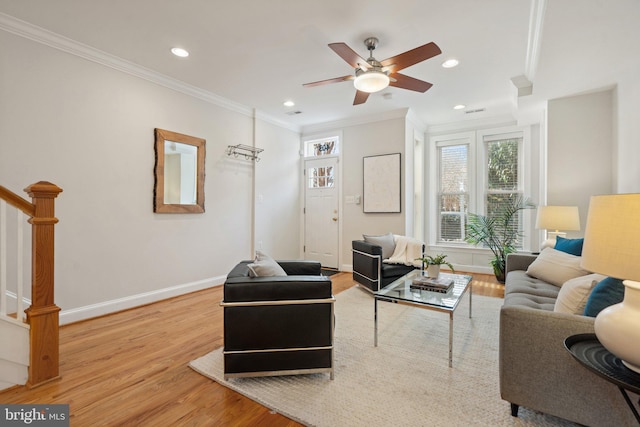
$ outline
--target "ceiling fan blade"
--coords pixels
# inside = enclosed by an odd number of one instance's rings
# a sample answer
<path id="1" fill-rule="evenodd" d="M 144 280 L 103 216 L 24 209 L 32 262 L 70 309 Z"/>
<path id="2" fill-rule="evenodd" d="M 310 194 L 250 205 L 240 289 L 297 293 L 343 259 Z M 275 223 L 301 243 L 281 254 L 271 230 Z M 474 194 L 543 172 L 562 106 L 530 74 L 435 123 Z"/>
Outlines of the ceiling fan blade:
<path id="1" fill-rule="evenodd" d="M 336 83 L 344 81 L 353 80 L 355 76 L 349 75 L 341 77 L 339 77 L 325 80 L 308 83 L 303 84 L 304 87 L 312 87 L 319 86 L 332 83 Z"/>
<path id="2" fill-rule="evenodd" d="M 435 43 L 431 42 L 429 43 L 392 57 L 386 59 L 380 62 L 383 67 L 388 67 L 392 68 L 392 72 L 396 72 L 440 54 L 441 52 L 440 48 Z"/>
<path id="3" fill-rule="evenodd" d="M 354 100 L 353 105 L 357 105 L 362 104 L 366 102 L 370 94 L 371 93 L 360 91 L 356 91 L 356 94 Z"/>
<path id="4" fill-rule="evenodd" d="M 354 68 L 360 68 L 366 71 L 371 67 L 366 60 L 360 56 L 347 45 L 344 43 L 340 42 L 338 43 L 332 43 L 328 45 L 331 49 Z"/>
<path id="5" fill-rule="evenodd" d="M 432 87 L 432 83 L 427 82 L 411 77 L 398 73 L 393 73 L 392 75 L 393 79 L 391 79 L 389 85 L 396 87 L 410 90 L 424 93 L 425 92 Z"/>

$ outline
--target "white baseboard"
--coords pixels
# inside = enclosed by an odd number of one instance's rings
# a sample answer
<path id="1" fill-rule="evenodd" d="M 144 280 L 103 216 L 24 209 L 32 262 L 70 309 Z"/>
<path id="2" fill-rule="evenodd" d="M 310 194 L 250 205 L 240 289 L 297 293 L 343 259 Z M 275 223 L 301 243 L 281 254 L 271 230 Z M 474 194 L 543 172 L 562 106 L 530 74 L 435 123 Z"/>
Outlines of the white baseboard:
<path id="1" fill-rule="evenodd" d="M 464 265 L 454 264 L 454 267 L 456 271 L 460 271 L 472 273 L 490 274 L 494 274 L 492 267 L 479 266 L 475 265 Z M 449 269 L 444 268 L 443 271 L 447 271 Z"/>
<path id="2" fill-rule="evenodd" d="M 210 278 L 144 293 L 90 305 L 61 311 L 59 317 L 59 321 L 60 325 L 67 324 L 124 310 L 151 303 L 177 296 L 221 285 L 225 280 L 227 276 L 220 276 Z"/>
<path id="3" fill-rule="evenodd" d="M 474 273 L 493 274 L 493 269 L 490 267 L 470 265 L 464 265 L 454 264 L 454 268 L 458 271 L 462 271 L 467 272 Z M 353 272 L 353 266 L 349 265 L 343 264 L 340 272 Z M 443 271 L 448 271 L 448 269 L 444 266 Z"/>

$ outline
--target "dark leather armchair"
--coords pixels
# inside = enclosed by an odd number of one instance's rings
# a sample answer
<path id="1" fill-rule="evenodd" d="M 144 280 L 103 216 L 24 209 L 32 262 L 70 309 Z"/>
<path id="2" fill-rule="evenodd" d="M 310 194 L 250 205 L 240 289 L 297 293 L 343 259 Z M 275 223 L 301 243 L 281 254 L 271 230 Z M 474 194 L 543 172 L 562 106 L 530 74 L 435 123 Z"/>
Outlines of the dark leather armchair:
<path id="1" fill-rule="evenodd" d="M 382 247 L 362 240 L 354 240 L 352 243 L 352 257 L 353 279 L 369 291 L 375 292 L 415 269 L 417 267 L 400 264 L 388 264 L 382 262 Z M 424 255 L 425 249 L 424 244 L 421 251 Z"/>
<path id="2" fill-rule="evenodd" d="M 224 284 L 224 298 L 221 304 L 224 309 L 224 379 L 235 377 L 266 376 L 311 373 L 329 373 L 332 380 L 334 371 L 333 360 L 334 302 L 331 279 L 321 275 L 320 263 L 309 261 L 277 261 L 289 276 L 265 277 L 249 277 L 248 261 L 242 261 L 229 273 Z"/>

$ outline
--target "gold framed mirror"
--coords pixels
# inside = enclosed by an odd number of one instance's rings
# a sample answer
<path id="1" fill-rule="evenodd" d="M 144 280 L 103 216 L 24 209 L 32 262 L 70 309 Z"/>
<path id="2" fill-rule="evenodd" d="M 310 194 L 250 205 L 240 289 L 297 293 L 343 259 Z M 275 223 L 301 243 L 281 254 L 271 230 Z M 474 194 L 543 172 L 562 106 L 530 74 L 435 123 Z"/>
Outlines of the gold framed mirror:
<path id="1" fill-rule="evenodd" d="M 156 128 L 154 131 L 155 135 L 155 164 L 154 213 L 204 213 L 205 143 L 204 139 L 165 130 Z"/>

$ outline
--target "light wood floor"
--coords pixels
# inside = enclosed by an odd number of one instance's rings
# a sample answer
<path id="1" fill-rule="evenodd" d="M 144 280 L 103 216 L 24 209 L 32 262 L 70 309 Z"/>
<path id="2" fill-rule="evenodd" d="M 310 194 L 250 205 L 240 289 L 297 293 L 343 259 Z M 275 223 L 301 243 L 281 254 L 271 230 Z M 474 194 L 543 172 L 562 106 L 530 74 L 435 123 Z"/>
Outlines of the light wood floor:
<path id="1" fill-rule="evenodd" d="M 215 287 L 130 310 L 61 327 L 60 342 L 61 379 L 31 390 L 21 387 L 15 387 L 0 393 L 0 403 L 7 404 L 17 403 L 70 404 L 71 425 L 75 427 L 86 426 L 245 426 L 249 425 L 294 426 L 298 424 L 194 372 L 187 366 L 188 362 L 223 345 L 223 323 L 222 310 L 218 304 L 222 297 L 222 287 Z M 494 276 L 474 274 L 473 293 L 503 298 L 504 288 L 496 282 Z M 350 273 L 340 273 L 332 276 L 334 295 L 355 285 Z"/>

